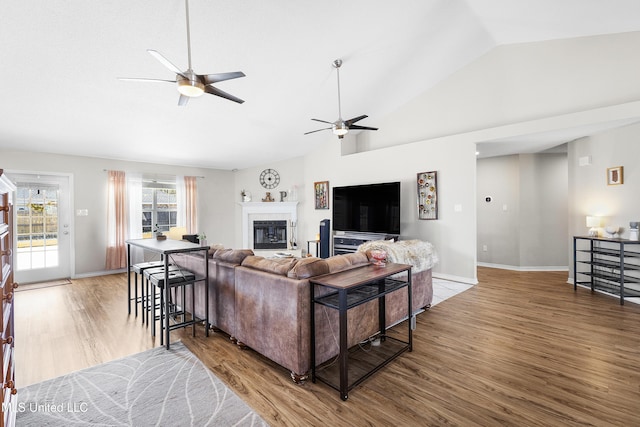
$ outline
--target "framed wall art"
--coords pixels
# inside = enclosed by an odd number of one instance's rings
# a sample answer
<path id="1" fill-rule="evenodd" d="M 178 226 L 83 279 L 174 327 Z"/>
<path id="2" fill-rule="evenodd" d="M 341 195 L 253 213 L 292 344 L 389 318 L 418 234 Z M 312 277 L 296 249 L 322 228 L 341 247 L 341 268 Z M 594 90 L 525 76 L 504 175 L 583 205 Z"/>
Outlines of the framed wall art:
<path id="1" fill-rule="evenodd" d="M 422 172 L 417 174 L 417 185 L 418 207 L 418 218 L 422 220 L 433 220 L 438 219 L 437 198 L 437 171 L 432 171 L 430 172 Z"/>
<path id="2" fill-rule="evenodd" d="M 619 166 L 615 167 L 612 167 L 607 169 L 607 184 L 610 185 L 618 185 L 623 184 L 623 166 Z"/>
<path id="3" fill-rule="evenodd" d="M 315 209 L 329 209 L 329 181 L 322 181 L 320 182 L 315 182 L 314 187 Z"/>

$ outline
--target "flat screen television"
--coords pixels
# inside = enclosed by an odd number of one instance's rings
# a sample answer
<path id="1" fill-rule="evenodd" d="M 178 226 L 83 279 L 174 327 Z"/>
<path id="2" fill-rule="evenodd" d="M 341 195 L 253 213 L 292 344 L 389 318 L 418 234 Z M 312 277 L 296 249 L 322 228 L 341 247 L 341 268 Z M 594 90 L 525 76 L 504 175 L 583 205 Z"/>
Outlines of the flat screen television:
<path id="1" fill-rule="evenodd" d="M 333 230 L 359 232 L 392 234 L 400 235 L 400 182 L 384 183 L 337 187 L 333 187 L 333 206 L 332 211 Z"/>

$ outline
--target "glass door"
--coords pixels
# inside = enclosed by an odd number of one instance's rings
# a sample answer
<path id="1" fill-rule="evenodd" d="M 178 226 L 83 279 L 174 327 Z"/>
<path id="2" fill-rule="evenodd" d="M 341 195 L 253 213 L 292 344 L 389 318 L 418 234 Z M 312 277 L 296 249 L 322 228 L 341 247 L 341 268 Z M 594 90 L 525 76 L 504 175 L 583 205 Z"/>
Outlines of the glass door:
<path id="1" fill-rule="evenodd" d="M 16 240 L 16 280 L 20 283 L 29 283 L 47 281 L 70 277 L 70 231 L 69 176 L 13 174 L 11 178 L 17 187 L 15 204 Z"/>

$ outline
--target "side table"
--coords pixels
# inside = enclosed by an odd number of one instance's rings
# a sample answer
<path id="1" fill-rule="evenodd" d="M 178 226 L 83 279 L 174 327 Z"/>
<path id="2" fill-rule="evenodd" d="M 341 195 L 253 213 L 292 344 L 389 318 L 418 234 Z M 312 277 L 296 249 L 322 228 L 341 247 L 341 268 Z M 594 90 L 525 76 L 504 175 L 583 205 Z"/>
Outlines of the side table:
<path id="1" fill-rule="evenodd" d="M 342 400 L 348 400 L 348 391 L 362 382 L 405 351 L 412 351 L 411 274 L 411 265 L 389 263 L 383 266 L 369 265 L 331 274 L 316 277 L 310 280 L 311 308 L 311 350 L 312 382 L 319 380 L 339 391 Z M 376 350 L 375 356 L 382 359 L 370 369 L 350 369 L 350 365 L 355 368 L 358 361 L 349 359 L 347 321 L 348 310 L 373 300 L 378 300 L 379 337 L 381 345 L 371 348 Z M 330 367 L 317 367 L 315 337 L 316 329 L 315 310 L 317 304 L 339 311 L 339 373 Z M 405 287 L 407 288 L 407 337 L 406 341 L 386 334 L 385 296 Z M 316 297 L 315 286 L 329 287 L 329 292 Z M 405 280 L 389 277 L 404 272 L 408 273 Z"/>

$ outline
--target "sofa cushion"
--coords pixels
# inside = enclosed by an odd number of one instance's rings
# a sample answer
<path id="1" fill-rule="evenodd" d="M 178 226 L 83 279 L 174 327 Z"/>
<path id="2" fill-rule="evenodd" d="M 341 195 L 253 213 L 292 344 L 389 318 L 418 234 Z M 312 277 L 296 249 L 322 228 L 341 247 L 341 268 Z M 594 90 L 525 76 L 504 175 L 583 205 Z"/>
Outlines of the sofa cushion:
<path id="1" fill-rule="evenodd" d="M 214 260 L 219 260 L 227 263 L 234 264 L 241 264 L 246 257 L 254 254 L 252 250 L 248 249 L 219 249 L 214 252 L 213 257 Z"/>
<path id="2" fill-rule="evenodd" d="M 329 273 L 329 267 L 326 260 L 315 257 L 307 257 L 299 260 L 288 273 L 288 277 L 296 279 L 304 279 Z"/>
<path id="3" fill-rule="evenodd" d="M 333 273 L 349 269 L 351 268 L 369 263 L 369 260 L 366 254 L 361 252 L 354 252 L 356 253 L 351 253 L 333 256 L 326 259 L 329 268 L 329 272 Z"/>
<path id="4" fill-rule="evenodd" d="M 219 250 L 224 249 L 224 245 L 218 244 L 212 244 L 214 245 L 210 245 L 208 252 L 208 256 L 212 258 L 215 253 L 215 252 Z"/>
<path id="5" fill-rule="evenodd" d="M 245 257 L 241 264 L 244 267 L 252 268 L 258 270 L 271 273 L 278 275 L 287 276 L 289 271 L 296 263 L 299 260 L 295 258 L 277 258 L 269 259 L 259 256 L 250 255 L 250 256 Z"/>

